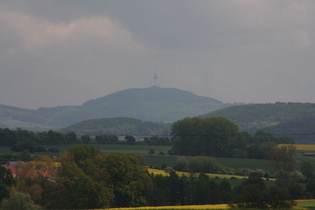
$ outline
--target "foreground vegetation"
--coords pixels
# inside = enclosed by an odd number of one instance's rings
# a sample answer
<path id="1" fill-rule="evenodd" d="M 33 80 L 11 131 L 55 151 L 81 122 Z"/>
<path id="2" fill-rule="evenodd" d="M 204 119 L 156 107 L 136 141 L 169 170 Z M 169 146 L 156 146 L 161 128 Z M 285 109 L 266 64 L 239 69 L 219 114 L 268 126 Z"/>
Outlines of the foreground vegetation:
<path id="1" fill-rule="evenodd" d="M 48 157 L 42 157 L 36 161 L 29 162 L 20 166 L 17 172 L 16 183 L 3 179 L 3 184 L 14 188 L 3 187 L 5 206 L 18 194 L 20 196 L 30 195 L 28 199 L 36 205 L 46 208 L 69 209 L 77 208 L 81 209 L 111 207 L 156 206 L 214 204 L 234 203 L 236 208 L 289 208 L 294 204 L 291 199 L 310 196 L 303 192 L 296 193 L 298 186 L 297 177 L 291 175 L 292 169 L 278 167 L 277 183 L 267 185 L 259 171 L 250 172 L 247 179 L 240 179 L 239 183 L 233 186 L 226 178 L 219 179 L 211 177 L 201 172 L 197 173 L 193 172 L 177 174 L 172 168 L 164 168 L 168 176 L 151 173 L 144 168 L 140 159 L 135 156 L 121 153 L 105 154 L 91 147 L 83 146 L 76 146 L 61 154 L 59 158 L 60 165 Z M 276 155 L 284 153 L 287 160 L 292 150 L 286 147 L 277 149 Z M 199 165 L 199 161 L 208 161 L 206 157 L 192 158 L 193 165 Z M 312 180 L 313 170 L 304 170 L 312 173 L 305 174 L 306 179 Z M 9 171 L 4 170 L 3 177 L 12 177 Z M 277 162 L 281 163 L 281 156 L 275 156 Z M 293 164 L 293 161 L 286 164 Z"/>
<path id="2" fill-rule="evenodd" d="M 23 197 L 35 205 L 50 209 L 78 208 L 82 209 L 93 208 L 118 207 L 159 206 L 213 204 L 228 204 L 233 208 L 291 208 L 294 204 L 293 199 L 308 198 L 315 198 L 315 174 L 312 163 L 308 161 L 301 162 L 298 169 L 294 144 L 277 146 L 277 143 L 289 143 L 293 141 L 289 138 L 279 138 L 263 132 L 257 132 L 254 136 L 239 132 L 238 128 L 232 122 L 220 117 L 206 119 L 196 118 L 186 118 L 173 124 L 171 142 L 168 138 L 155 136 L 145 137 L 140 146 L 133 135 L 127 135 L 122 139 L 112 135 L 105 135 L 95 136 L 94 140 L 89 135 L 84 135 L 77 138 L 75 133 L 62 134 L 53 131 L 36 133 L 21 130 L 13 131 L 4 129 L 0 131 L 0 143 L 19 153 L 15 157 L 28 162 L 19 164 L 15 179 L 6 179 L 13 176 L 8 168 L 2 168 L 2 181 L 0 187 L 2 191 L 3 205 L 9 204 L 16 196 Z M 163 172 L 146 168 L 149 167 L 163 169 Z M 42 155 L 49 153 L 54 154 L 53 158 Z M 8 138 L 14 142 L 9 142 L 6 138 L 8 133 L 13 135 Z M 2 159 L 11 160 L 9 156 L 2 155 Z M 54 142 L 48 149 L 46 147 L 47 142 Z M 123 150 L 124 153 L 118 153 L 117 149 Z M 94 143 L 94 147 L 85 146 Z M 82 144 L 71 147 L 75 143 Z M 265 169 L 257 168 L 264 165 Z M 100 150 L 107 150 L 106 153 Z M 242 163 L 246 168 L 241 167 Z"/>

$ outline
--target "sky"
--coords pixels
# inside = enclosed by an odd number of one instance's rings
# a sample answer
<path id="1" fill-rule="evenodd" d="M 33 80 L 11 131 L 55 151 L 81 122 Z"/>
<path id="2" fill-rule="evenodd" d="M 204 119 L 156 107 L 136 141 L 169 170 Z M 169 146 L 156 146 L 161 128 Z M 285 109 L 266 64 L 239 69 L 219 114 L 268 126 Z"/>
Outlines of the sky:
<path id="1" fill-rule="evenodd" d="M 153 73 L 158 75 L 157 84 L 161 87 L 170 87 L 185 90 L 200 96 L 212 97 L 226 103 L 237 103 L 315 102 L 315 0 L 142 0 L 19 0 L 0 0 L 0 104 L 32 109 L 68 105 L 80 105 L 87 101 L 129 88 L 146 88 L 154 84 Z"/>

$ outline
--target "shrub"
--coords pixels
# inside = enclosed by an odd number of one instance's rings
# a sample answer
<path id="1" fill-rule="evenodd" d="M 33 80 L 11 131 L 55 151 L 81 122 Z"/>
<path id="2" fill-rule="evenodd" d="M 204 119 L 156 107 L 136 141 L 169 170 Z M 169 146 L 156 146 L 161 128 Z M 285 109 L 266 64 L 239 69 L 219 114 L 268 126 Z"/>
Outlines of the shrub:
<path id="1" fill-rule="evenodd" d="M 202 173 L 200 172 L 207 173 L 216 173 L 220 171 L 224 171 L 227 169 L 219 163 L 213 158 L 207 157 L 203 157 L 197 156 L 199 157 L 184 157 L 178 158 L 176 166 L 176 169 L 179 170 L 186 171 L 197 172 Z"/>
<path id="2" fill-rule="evenodd" d="M 166 154 L 162 151 L 160 151 L 159 155 L 164 155 Z"/>
<path id="3" fill-rule="evenodd" d="M 148 153 L 149 154 L 155 154 L 155 150 L 154 149 L 150 149 Z"/>

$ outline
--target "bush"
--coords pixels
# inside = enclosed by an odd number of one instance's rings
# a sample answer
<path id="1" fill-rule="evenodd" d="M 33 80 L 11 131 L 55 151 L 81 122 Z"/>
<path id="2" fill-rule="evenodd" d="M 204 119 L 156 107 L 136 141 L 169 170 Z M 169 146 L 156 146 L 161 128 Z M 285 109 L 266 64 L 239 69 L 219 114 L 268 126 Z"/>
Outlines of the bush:
<path id="1" fill-rule="evenodd" d="M 25 139 L 18 142 L 18 143 L 13 145 L 11 148 L 12 151 L 21 152 L 27 149 L 29 152 L 33 153 L 35 150 L 34 146 L 34 142 L 32 140 L 28 139 Z"/>
<path id="2" fill-rule="evenodd" d="M 34 203 L 31 199 L 29 194 L 24 194 L 26 193 L 12 191 L 10 195 L 10 197 L 6 198 L 3 200 L 1 205 L 2 209 L 26 209 L 39 210 L 42 208 Z"/>
<path id="3" fill-rule="evenodd" d="M 162 151 L 160 151 L 159 155 L 164 155 L 166 154 Z"/>
<path id="4" fill-rule="evenodd" d="M 155 150 L 154 149 L 150 149 L 148 153 L 149 154 L 155 154 Z"/>
<path id="5" fill-rule="evenodd" d="M 184 171 L 188 171 L 202 173 L 216 173 L 219 171 L 224 171 L 227 169 L 219 163 L 213 158 L 207 157 L 203 157 L 197 156 L 199 157 L 181 157 L 177 159 L 176 169 L 179 170 Z"/>
<path id="6" fill-rule="evenodd" d="M 164 169 L 165 172 L 170 174 L 171 172 L 175 172 L 175 170 L 171 167 L 169 166 Z"/>

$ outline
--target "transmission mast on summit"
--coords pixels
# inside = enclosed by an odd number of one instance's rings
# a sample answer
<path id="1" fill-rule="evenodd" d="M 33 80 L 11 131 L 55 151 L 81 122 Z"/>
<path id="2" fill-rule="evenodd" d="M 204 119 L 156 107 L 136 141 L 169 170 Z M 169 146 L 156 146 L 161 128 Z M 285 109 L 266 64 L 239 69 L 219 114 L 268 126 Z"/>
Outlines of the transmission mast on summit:
<path id="1" fill-rule="evenodd" d="M 154 86 L 157 87 L 157 79 L 158 77 L 155 72 L 153 77 L 154 81 Z"/>

